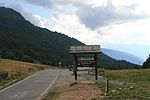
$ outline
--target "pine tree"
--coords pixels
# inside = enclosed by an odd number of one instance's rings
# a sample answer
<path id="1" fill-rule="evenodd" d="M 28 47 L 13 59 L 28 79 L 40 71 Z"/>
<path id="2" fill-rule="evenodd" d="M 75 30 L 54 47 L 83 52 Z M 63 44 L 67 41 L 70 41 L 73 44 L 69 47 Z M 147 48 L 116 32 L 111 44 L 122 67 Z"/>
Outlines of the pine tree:
<path id="1" fill-rule="evenodd" d="M 145 62 L 143 64 L 142 68 L 150 68 L 150 53 L 149 56 Z"/>

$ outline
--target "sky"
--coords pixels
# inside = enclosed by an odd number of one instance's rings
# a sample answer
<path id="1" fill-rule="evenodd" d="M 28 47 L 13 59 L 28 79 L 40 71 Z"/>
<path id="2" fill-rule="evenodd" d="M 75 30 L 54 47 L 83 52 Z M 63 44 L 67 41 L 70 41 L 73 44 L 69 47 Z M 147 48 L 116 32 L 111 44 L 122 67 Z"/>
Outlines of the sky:
<path id="1" fill-rule="evenodd" d="M 150 52 L 150 27 L 149 29 L 150 23 L 150 0 L 0 0 L 0 6 L 4 6 L 10 8 L 12 8 L 17 11 L 21 13 L 25 18 L 27 20 L 37 26 L 49 29 L 50 30 L 60 32 L 69 36 L 75 38 L 88 45 L 101 45 L 102 48 L 106 48 L 111 49 L 122 51 L 133 54 L 145 60 L 148 56 Z"/>

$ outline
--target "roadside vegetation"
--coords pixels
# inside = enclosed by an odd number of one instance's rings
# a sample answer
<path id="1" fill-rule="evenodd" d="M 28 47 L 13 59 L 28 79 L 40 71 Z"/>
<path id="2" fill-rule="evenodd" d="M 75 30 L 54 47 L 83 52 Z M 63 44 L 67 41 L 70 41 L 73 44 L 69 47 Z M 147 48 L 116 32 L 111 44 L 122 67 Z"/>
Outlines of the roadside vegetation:
<path id="1" fill-rule="evenodd" d="M 115 80 L 128 83 L 128 84 L 121 85 L 115 84 L 109 84 L 109 92 L 107 94 L 106 98 L 109 100 L 150 100 L 150 69 L 138 69 L 134 70 L 117 70 L 107 71 L 109 80 Z M 97 83 L 97 84 L 101 89 L 102 87 L 104 92 L 105 88 L 105 83 Z"/>
<path id="2" fill-rule="evenodd" d="M 55 85 L 52 90 L 48 92 L 48 94 L 41 100 L 55 100 L 56 98 L 57 97 L 58 97 L 60 93 L 59 90 L 61 87 Z"/>
<path id="3" fill-rule="evenodd" d="M 48 65 L 35 64 L 23 62 L 11 60 L 4 59 L 0 59 L 0 89 L 4 88 L 12 84 L 25 78 L 28 76 L 32 75 L 32 74 L 45 69 L 49 68 L 53 68 L 55 67 L 46 66 Z"/>

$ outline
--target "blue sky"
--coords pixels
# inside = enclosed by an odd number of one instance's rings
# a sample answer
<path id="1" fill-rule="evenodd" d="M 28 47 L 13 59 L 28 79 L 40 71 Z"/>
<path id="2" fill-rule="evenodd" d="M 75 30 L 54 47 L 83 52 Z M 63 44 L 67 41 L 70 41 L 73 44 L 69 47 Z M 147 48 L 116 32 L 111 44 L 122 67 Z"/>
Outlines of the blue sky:
<path id="1" fill-rule="evenodd" d="M 47 28 L 53 31 L 57 31 L 65 34 L 71 37 L 73 37 L 87 44 L 100 44 L 103 48 L 107 48 L 112 49 L 123 51 L 133 54 L 140 57 L 145 60 L 149 54 L 150 48 L 150 27 L 149 29 L 150 23 L 150 5 L 149 7 L 150 1 L 148 0 L 86 0 L 86 2 L 82 0 L 0 0 L 0 6 L 4 6 L 12 8 L 18 11 L 28 20 L 35 25 L 42 27 Z"/>
<path id="2" fill-rule="evenodd" d="M 33 6 L 30 4 L 24 3 L 24 5 L 22 5 L 24 9 L 25 10 L 29 12 L 29 13 L 33 13 L 47 19 L 52 17 L 52 14 L 50 10 L 49 9 L 45 9 L 37 7 L 38 6 Z"/>

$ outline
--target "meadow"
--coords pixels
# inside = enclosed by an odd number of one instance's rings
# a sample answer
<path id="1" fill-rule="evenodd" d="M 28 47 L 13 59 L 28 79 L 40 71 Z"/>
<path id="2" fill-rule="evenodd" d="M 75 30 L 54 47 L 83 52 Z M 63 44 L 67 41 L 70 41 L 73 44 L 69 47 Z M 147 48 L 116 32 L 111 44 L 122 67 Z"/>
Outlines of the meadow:
<path id="1" fill-rule="evenodd" d="M 117 81 L 129 83 L 129 84 L 120 85 L 116 84 L 111 84 L 110 82 L 109 87 L 109 92 L 107 93 L 107 97 L 105 97 L 109 100 L 150 100 L 150 69 L 137 69 L 133 70 L 107 70 L 108 76 L 109 80 L 117 80 Z M 98 83 L 97 85 L 104 90 L 103 91 L 105 90 L 105 83 Z"/>

